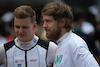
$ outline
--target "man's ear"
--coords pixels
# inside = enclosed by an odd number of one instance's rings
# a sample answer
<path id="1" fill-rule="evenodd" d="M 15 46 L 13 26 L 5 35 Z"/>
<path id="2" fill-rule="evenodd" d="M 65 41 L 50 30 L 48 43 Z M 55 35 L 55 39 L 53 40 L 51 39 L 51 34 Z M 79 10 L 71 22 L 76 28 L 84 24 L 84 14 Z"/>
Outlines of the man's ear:
<path id="1" fill-rule="evenodd" d="M 63 27 L 64 27 L 66 23 L 66 19 L 64 18 L 62 18 L 59 23 L 60 23 L 60 26 Z"/>
<path id="2" fill-rule="evenodd" d="M 35 30 L 37 26 L 37 22 L 35 21 L 33 24 L 33 29 Z"/>

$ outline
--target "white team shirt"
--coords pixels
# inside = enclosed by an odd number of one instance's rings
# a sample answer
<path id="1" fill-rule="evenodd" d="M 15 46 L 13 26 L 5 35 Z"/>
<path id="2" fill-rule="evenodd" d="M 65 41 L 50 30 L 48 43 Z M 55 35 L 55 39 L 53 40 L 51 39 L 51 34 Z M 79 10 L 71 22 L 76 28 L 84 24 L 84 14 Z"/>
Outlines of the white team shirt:
<path id="1" fill-rule="evenodd" d="M 19 38 L 17 38 L 13 41 L 16 43 L 11 47 L 9 49 L 5 49 L 4 44 L 0 45 L 0 65 L 4 63 L 8 66 L 6 67 L 34 67 L 32 66 L 37 67 L 41 67 L 52 66 L 50 65 L 54 62 L 55 54 L 55 50 L 57 47 L 57 45 L 55 43 L 51 42 L 49 42 L 49 44 L 48 49 L 46 49 L 38 44 L 37 45 L 39 38 L 36 36 L 33 37 L 35 38 L 31 41 L 27 42 L 22 42 L 17 39 Z M 47 52 L 47 56 L 46 54 Z"/>
<path id="2" fill-rule="evenodd" d="M 96 61 L 93 56 L 90 52 L 87 46 L 87 45 L 84 40 L 77 35 L 75 34 L 71 31 L 69 32 L 64 35 L 58 40 L 57 39 L 58 46 L 56 54 L 55 61 L 53 67 L 99 67 L 98 63 Z"/>

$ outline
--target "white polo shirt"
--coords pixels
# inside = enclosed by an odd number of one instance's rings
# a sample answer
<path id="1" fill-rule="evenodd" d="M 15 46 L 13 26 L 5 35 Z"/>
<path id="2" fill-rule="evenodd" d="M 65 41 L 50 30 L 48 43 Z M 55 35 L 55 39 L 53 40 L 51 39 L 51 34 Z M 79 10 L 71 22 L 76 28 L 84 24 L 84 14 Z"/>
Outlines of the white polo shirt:
<path id="1" fill-rule="evenodd" d="M 77 35 L 75 34 L 71 31 L 69 32 L 64 35 L 57 41 L 58 45 L 58 48 L 56 54 L 55 61 L 53 67 L 99 67 L 98 63 L 96 61 L 93 56 L 90 52 L 87 46 L 87 45 L 84 40 Z"/>

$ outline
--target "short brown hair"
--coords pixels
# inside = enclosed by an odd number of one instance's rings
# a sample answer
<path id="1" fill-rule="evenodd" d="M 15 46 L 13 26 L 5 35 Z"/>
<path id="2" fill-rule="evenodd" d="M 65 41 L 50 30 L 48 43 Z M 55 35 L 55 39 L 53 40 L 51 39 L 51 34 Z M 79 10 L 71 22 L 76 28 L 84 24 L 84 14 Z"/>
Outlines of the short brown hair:
<path id="1" fill-rule="evenodd" d="M 66 18 L 66 22 L 65 27 L 67 30 L 68 31 L 72 29 L 73 27 L 72 23 L 73 19 L 73 15 L 70 7 L 64 3 L 63 2 L 55 1 L 56 2 L 52 2 L 45 5 L 41 12 L 42 15 L 51 15 L 55 18 L 54 19 L 58 21 L 62 18 Z"/>
<path id="2" fill-rule="evenodd" d="M 34 23 L 36 20 L 36 14 L 34 10 L 33 10 L 31 6 L 23 5 L 22 5 L 18 7 L 14 10 L 14 16 L 19 19 L 30 17 L 31 17 L 31 21 Z"/>

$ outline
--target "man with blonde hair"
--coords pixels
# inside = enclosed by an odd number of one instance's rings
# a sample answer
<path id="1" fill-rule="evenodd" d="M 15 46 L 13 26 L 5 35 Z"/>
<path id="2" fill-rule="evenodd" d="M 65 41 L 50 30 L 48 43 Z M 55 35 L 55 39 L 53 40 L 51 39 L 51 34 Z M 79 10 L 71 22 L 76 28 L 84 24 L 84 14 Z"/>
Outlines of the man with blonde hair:
<path id="1" fill-rule="evenodd" d="M 35 11 L 30 7 L 32 6 L 23 5 L 18 7 L 14 10 L 14 27 L 16 35 L 17 36 L 13 41 L 0 45 L 0 64 L 1 66 L 4 62 L 5 63 L 7 67 L 44 67 L 51 66 L 54 61 L 55 55 L 55 50 L 57 47 L 55 43 L 47 41 L 41 39 L 35 35 L 35 31 L 37 24 L 36 19 L 36 15 Z"/>

